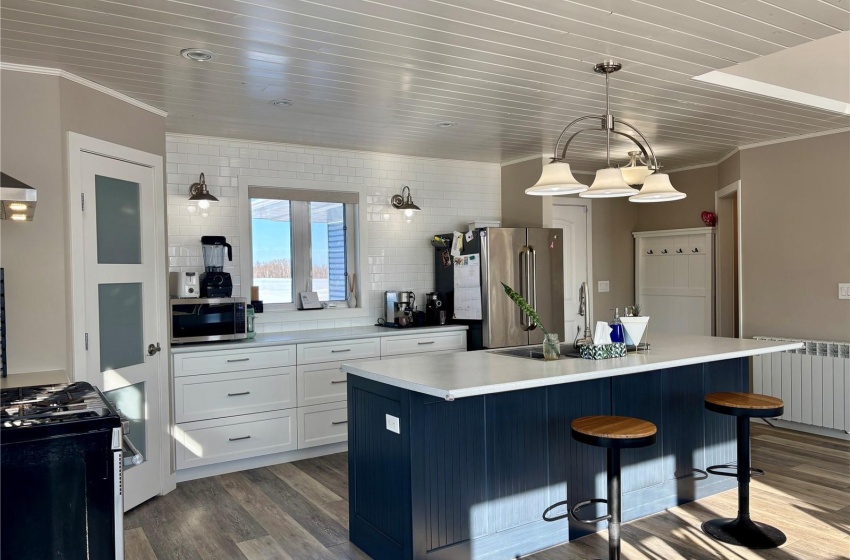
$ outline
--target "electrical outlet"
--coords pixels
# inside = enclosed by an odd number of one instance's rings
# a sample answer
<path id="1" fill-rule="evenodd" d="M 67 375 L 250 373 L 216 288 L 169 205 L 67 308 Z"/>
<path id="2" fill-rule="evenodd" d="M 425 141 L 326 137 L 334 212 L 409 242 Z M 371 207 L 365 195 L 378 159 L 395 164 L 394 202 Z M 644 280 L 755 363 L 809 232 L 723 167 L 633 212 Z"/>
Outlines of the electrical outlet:
<path id="1" fill-rule="evenodd" d="M 839 299 L 850 300 L 850 283 L 839 283 Z"/>
<path id="2" fill-rule="evenodd" d="M 395 433 L 400 434 L 400 427 L 399 418 L 388 414 L 386 414 L 386 428 L 387 430 Z"/>
<path id="3" fill-rule="evenodd" d="M 598 281 L 598 292 L 600 293 L 609 292 L 610 288 L 609 281 Z"/>

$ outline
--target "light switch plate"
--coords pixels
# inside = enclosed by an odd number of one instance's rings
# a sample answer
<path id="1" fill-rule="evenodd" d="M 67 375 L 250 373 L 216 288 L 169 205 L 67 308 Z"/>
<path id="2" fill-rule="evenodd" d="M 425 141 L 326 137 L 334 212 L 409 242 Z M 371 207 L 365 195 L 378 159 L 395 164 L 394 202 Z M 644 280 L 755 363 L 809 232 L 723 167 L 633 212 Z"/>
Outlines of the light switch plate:
<path id="1" fill-rule="evenodd" d="M 598 292 L 600 293 L 609 292 L 610 287 L 609 282 L 610 281 L 598 281 Z"/>
<path id="2" fill-rule="evenodd" d="M 395 433 L 400 434 L 400 427 L 399 418 L 388 414 L 386 414 L 386 428 L 387 430 Z"/>
<path id="3" fill-rule="evenodd" d="M 850 283 L 839 283 L 839 299 L 850 300 Z"/>

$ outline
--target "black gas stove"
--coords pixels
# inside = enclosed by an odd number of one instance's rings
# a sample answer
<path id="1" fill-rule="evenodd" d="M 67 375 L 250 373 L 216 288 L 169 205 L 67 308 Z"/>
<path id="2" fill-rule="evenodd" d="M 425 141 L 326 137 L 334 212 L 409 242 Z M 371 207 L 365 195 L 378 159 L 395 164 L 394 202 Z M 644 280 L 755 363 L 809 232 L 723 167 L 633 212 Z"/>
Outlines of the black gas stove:
<path id="1" fill-rule="evenodd" d="M 119 415 L 101 392 L 87 383 L 81 382 L 68 384 L 44 385 L 0 390 L 0 427 L 4 443 L 56 436 L 114 427 Z"/>
<path id="2" fill-rule="evenodd" d="M 119 415 L 102 393 L 86 382 L 0 390 L 0 554 L 1 558 L 47 558 L 112 560 L 123 557 L 121 422 Z"/>

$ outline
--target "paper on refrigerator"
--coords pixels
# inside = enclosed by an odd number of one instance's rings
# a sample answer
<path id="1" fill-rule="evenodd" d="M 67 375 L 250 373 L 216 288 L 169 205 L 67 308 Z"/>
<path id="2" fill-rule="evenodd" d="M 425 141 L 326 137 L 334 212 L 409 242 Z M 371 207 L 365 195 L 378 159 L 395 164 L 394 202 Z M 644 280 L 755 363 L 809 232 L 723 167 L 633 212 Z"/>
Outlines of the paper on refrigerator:
<path id="1" fill-rule="evenodd" d="M 453 258 L 454 294 L 454 319 L 482 320 L 481 286 L 480 279 L 480 254 L 469 254 Z"/>

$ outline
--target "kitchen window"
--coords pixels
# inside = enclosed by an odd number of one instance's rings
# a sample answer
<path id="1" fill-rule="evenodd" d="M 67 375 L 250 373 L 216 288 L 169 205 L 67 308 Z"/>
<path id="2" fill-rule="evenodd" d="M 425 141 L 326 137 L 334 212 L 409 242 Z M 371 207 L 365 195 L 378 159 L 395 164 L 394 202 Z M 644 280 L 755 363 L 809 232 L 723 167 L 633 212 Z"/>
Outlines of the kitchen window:
<path id="1" fill-rule="evenodd" d="M 254 285 L 259 287 L 260 299 L 273 310 L 293 309 L 299 291 L 316 291 L 320 301 L 333 306 L 344 307 L 347 300 L 349 271 L 355 269 L 356 216 L 359 193 L 282 188 L 248 187 L 251 236 L 251 269 Z"/>

